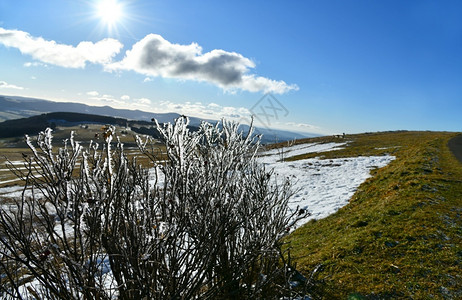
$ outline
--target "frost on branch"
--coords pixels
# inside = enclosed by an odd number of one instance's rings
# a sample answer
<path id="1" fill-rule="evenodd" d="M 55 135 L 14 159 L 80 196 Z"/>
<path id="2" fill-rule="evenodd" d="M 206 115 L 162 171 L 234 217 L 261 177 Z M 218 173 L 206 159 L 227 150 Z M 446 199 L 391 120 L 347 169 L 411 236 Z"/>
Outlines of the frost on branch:
<path id="1" fill-rule="evenodd" d="M 239 130 L 239 124 L 225 121 L 221 124 L 202 123 L 198 131 L 193 132 L 188 129 L 188 119 L 181 117 L 173 124 L 157 125 L 164 145 L 155 147 L 150 139 L 137 137 L 138 147 L 154 164 L 154 170 L 148 170 L 127 154 L 120 142 L 113 144 L 114 127 L 107 127 L 104 145 L 92 144 L 85 150 L 71 137 L 57 152 L 53 151 L 51 129 L 41 133 L 35 146 L 28 140 L 32 153 L 25 163 L 26 170 L 11 168 L 25 183 L 23 196 L 10 209 L 2 208 L 0 212 L 0 270 L 1 276 L 0 295 L 4 297 L 36 296 L 53 299 L 143 299 L 234 299 L 277 298 L 297 295 L 288 283 L 292 270 L 282 247 L 281 239 L 299 216 L 288 215 L 287 202 L 292 193 L 289 181 L 280 181 L 254 159 L 259 147 L 259 137 Z"/>

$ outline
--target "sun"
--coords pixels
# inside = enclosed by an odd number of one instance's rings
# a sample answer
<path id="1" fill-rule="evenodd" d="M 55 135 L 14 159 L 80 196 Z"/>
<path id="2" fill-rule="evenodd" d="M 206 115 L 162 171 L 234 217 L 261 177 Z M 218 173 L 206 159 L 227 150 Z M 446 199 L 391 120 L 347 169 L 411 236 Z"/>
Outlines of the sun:
<path id="1" fill-rule="evenodd" d="M 120 38 L 121 34 L 133 36 L 133 35 L 130 31 L 130 23 L 137 21 L 142 17 L 136 15 L 135 13 L 138 9 L 133 0 L 79 0 L 81 1 L 85 1 L 90 4 L 91 8 L 89 10 L 89 18 L 93 24 L 98 24 L 94 27 L 94 31 L 99 31 L 98 34 L 103 34 L 111 37 Z"/>
<path id="2" fill-rule="evenodd" d="M 102 22 L 106 23 L 109 27 L 115 25 L 123 16 L 123 8 L 121 4 L 116 0 L 100 0 L 96 7 L 97 9 L 97 14 L 100 18 Z"/>

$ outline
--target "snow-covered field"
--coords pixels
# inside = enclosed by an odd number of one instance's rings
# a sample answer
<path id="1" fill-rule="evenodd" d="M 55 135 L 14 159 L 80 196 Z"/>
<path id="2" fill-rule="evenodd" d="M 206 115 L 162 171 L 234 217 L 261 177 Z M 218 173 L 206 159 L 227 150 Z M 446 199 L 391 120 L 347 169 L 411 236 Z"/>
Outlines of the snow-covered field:
<path id="1" fill-rule="evenodd" d="M 262 153 L 259 161 L 263 163 L 269 168 L 273 168 L 276 175 L 283 178 L 289 178 L 294 185 L 296 192 L 289 204 L 290 208 L 295 210 L 297 207 L 307 209 L 311 214 L 310 218 L 304 219 L 305 223 L 311 219 L 320 219 L 334 213 L 340 208 L 346 205 L 361 183 L 371 176 L 369 171 L 374 168 L 380 168 L 385 166 L 396 158 L 393 156 L 378 156 L 330 159 L 324 159 L 318 158 L 306 159 L 290 162 L 283 161 L 282 158 L 285 158 L 306 153 L 312 153 L 336 150 L 347 144 L 344 143 L 327 143 L 323 144 L 303 144 L 290 147 L 286 147 L 282 150 L 276 149 Z"/>
<path id="2" fill-rule="evenodd" d="M 330 159 L 313 158 L 290 162 L 284 161 L 285 158 L 306 153 L 315 153 L 340 149 L 347 143 L 329 143 L 319 144 L 313 143 L 311 144 L 303 144 L 271 150 L 260 153 L 258 161 L 266 165 L 268 169 L 274 168 L 274 173 L 280 178 L 289 178 L 296 192 L 289 204 L 290 208 L 294 210 L 298 208 L 306 209 L 311 213 L 310 217 L 304 220 L 306 222 L 313 218 L 318 219 L 326 217 L 346 205 L 361 183 L 370 177 L 370 170 L 374 168 L 380 168 L 385 166 L 393 160 L 395 156 L 378 156 Z M 23 191 L 22 187 L 14 186 L 0 189 L 0 198 L 20 197 Z M 153 169 L 150 176 L 155 177 Z M 158 178 L 162 182 L 162 175 Z"/>
<path id="3" fill-rule="evenodd" d="M 346 205 L 358 187 L 369 177 L 371 169 L 383 167 L 396 158 L 392 156 L 378 156 L 332 159 L 323 159 L 319 157 L 291 162 L 284 161 L 287 157 L 308 153 L 317 153 L 339 149 L 347 145 L 346 143 L 327 143 L 323 144 L 304 144 L 261 152 L 257 159 L 269 169 L 274 169 L 274 174 L 281 179 L 287 178 L 292 182 L 295 193 L 289 204 L 290 210 L 307 209 L 312 215 L 303 222 L 314 218 L 318 219 L 326 217 Z M 105 287 L 109 290 L 114 289 L 114 281 L 108 263 L 107 257 L 101 257 L 101 268 Z M 30 193 L 30 191 L 24 191 L 22 187 L 14 186 L 0 189 L 0 198 L 20 197 L 23 192 Z M 40 283 L 36 278 L 20 287 L 20 293 L 26 296 L 29 295 L 27 288 L 33 287 L 40 288 Z M 4 210 L 15 209 L 11 203 L 4 203 Z M 158 173 L 158 184 L 163 181 L 162 175 Z M 155 178 L 155 172 L 154 168 L 150 172 L 151 177 Z M 58 227 L 57 232 L 63 232 Z"/>

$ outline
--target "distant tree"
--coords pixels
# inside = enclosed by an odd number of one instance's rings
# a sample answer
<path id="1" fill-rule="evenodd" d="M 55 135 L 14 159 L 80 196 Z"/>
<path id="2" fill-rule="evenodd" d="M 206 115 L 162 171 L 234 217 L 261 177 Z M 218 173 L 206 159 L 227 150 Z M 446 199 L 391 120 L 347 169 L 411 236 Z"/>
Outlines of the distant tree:
<path id="1" fill-rule="evenodd" d="M 151 159 L 154 169 L 143 168 L 135 158 L 129 158 L 120 142 L 113 143 L 114 127 L 108 127 L 103 135 L 106 141 L 101 148 L 93 142 L 86 150 L 71 136 L 57 152 L 53 150 L 51 128 L 40 133 L 36 145 L 26 136 L 32 155 L 25 156 L 24 167 L 9 166 L 13 173 L 24 181 L 25 185 L 21 197 L 0 208 L 0 297 L 5 298 L 91 299 L 271 299 L 297 295 L 289 281 L 295 271 L 283 250 L 282 238 L 302 215 L 297 212 L 289 213 L 287 203 L 293 191 L 288 180 L 278 181 L 269 170 L 255 161 L 260 139 L 252 134 L 252 129 L 244 136 L 237 123 L 223 122 L 222 126 L 203 123 L 198 131 L 189 132 L 187 118 L 181 117 L 173 124 L 157 125 L 165 147 L 161 157 L 150 138 L 136 138 L 140 150 Z"/>

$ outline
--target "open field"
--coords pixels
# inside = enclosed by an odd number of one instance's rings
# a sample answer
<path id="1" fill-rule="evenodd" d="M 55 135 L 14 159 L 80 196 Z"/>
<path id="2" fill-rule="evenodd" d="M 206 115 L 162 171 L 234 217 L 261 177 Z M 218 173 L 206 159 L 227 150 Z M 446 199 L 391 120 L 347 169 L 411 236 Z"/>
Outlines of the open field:
<path id="1" fill-rule="evenodd" d="M 294 232 L 288 239 L 291 243 L 293 259 L 297 262 L 297 267 L 306 277 L 318 266 L 318 270 L 314 275 L 320 293 L 324 298 L 375 299 L 408 298 L 417 299 L 454 299 L 462 297 L 462 197 L 462 166 L 447 147 L 448 141 L 457 134 L 430 132 L 393 132 L 355 135 L 346 137 L 349 146 L 344 149 L 322 153 L 295 156 L 286 159 L 294 160 L 321 155 L 325 158 L 335 158 L 368 155 L 392 154 L 398 158 L 385 167 L 372 172 L 374 176 L 361 185 L 348 204 L 336 213 L 320 220 L 313 220 Z M 309 140 L 313 142 L 329 141 L 333 139 L 325 137 Z"/>
<path id="2" fill-rule="evenodd" d="M 31 151 L 26 144 L 24 138 L 6 138 L 0 140 L 0 188 L 9 186 L 21 183 L 8 167 L 8 160 L 16 166 L 21 167 L 24 163 L 24 155 L 30 155 Z M 63 146 L 64 140 L 69 139 L 71 131 L 75 132 L 75 140 L 87 149 L 90 141 L 98 143 L 101 148 L 104 143 L 103 135 L 104 126 L 97 124 L 90 124 L 85 127 L 78 125 L 74 126 L 58 127 L 53 130 L 53 138 L 54 152 Z M 149 159 L 145 156 L 141 154 L 135 142 L 136 133 L 124 127 L 116 126 L 116 134 L 124 145 L 125 153 L 131 158 L 136 157 L 139 162 L 143 165 L 149 167 L 150 163 Z M 36 146 L 35 140 L 38 136 L 30 136 L 34 146 Z M 162 151 L 162 147 L 159 143 L 155 145 Z M 160 160 L 163 157 L 159 156 Z M 139 134 L 139 136 L 144 136 Z"/>
<path id="3" fill-rule="evenodd" d="M 330 147 L 329 151 L 305 153 L 288 151 L 283 155 L 288 143 L 269 145 L 266 149 L 278 149 L 284 160 L 288 162 L 317 157 L 329 160 L 352 157 L 392 155 L 397 158 L 383 168 L 371 170 L 373 176 L 360 185 L 348 204 L 333 214 L 323 219 L 312 220 L 288 236 L 292 249 L 292 258 L 297 264 L 297 269 L 307 277 L 316 269 L 313 277 L 317 294 L 326 299 L 371 299 L 416 298 L 454 299 L 462 297 L 461 265 L 462 261 L 462 199 L 462 166 L 448 149 L 447 143 L 457 133 L 423 132 L 386 132 L 354 135 L 343 137 L 324 137 L 295 141 L 291 144 L 317 143 L 324 145 L 328 143 L 343 143 L 336 148 Z M 22 153 L 30 153 L 27 148 L 9 148 L 1 147 L 0 152 L 14 161 L 22 161 Z M 7 173 L 3 159 L 0 176 Z M 129 155 L 136 155 L 137 151 L 129 149 Z M 86 137 L 82 133 L 75 138 Z"/>

